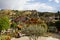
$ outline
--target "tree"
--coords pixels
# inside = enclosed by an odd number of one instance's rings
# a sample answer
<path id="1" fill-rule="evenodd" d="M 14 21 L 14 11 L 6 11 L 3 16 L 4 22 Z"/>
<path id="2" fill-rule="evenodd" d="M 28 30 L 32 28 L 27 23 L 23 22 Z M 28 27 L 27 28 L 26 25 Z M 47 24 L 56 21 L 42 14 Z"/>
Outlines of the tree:
<path id="1" fill-rule="evenodd" d="M 44 35 L 47 31 L 47 25 L 44 23 L 40 24 L 32 24 L 27 27 L 25 23 L 25 25 L 21 30 L 21 32 L 27 35 L 29 35 L 30 40 L 33 40 L 31 39 L 36 40 L 37 40 L 39 36 L 40 36 Z"/>
<path id="2" fill-rule="evenodd" d="M 56 21 L 55 24 L 56 27 L 60 27 L 60 21 Z"/>
<path id="3" fill-rule="evenodd" d="M 59 15 L 60 11 L 57 12 Z"/>
<path id="4" fill-rule="evenodd" d="M 56 21 L 55 24 L 56 27 L 59 33 L 60 30 L 60 20 L 58 21 Z"/>
<path id="5" fill-rule="evenodd" d="M 57 13 L 59 17 L 59 21 L 60 19 L 60 11 L 57 12 Z"/>
<path id="6" fill-rule="evenodd" d="M 0 29 L 1 31 L 4 30 L 8 30 L 6 29 L 10 28 L 9 18 L 8 17 L 4 15 L 5 16 L 1 16 L 0 19 Z"/>

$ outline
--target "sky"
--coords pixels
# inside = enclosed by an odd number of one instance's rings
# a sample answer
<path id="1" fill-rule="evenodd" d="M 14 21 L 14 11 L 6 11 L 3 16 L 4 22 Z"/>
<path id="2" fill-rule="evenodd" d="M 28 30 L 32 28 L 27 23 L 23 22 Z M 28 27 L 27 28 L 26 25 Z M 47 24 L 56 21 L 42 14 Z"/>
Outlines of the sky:
<path id="1" fill-rule="evenodd" d="M 5 9 L 18 10 L 35 10 L 43 12 L 55 12 L 60 11 L 60 0 L 0 0 L 0 9 Z"/>

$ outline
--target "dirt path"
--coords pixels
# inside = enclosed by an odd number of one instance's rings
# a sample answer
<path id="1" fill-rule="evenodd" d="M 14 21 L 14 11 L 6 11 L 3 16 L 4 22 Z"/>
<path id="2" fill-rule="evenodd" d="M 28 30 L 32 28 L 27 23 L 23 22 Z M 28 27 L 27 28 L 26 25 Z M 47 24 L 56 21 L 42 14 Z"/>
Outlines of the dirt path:
<path id="1" fill-rule="evenodd" d="M 49 33 L 45 35 L 49 35 L 44 37 L 40 37 L 36 40 L 60 40 L 60 35 L 55 33 Z M 10 40 L 28 40 L 30 39 L 26 36 L 19 38 L 13 38 Z"/>
<path id="2" fill-rule="evenodd" d="M 39 37 L 38 40 L 59 40 L 59 39 L 51 37 Z M 17 38 L 13 38 L 10 40 L 29 40 L 29 38 L 25 36 L 26 37 Z"/>

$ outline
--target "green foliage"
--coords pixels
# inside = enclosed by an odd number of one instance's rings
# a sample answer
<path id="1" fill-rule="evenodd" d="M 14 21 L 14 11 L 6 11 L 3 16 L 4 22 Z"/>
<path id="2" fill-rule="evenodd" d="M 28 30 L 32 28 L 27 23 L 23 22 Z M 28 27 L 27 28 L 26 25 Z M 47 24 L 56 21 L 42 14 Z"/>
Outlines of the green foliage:
<path id="1" fill-rule="evenodd" d="M 17 23 L 13 22 L 11 26 L 12 28 L 16 28 L 17 27 Z"/>
<path id="2" fill-rule="evenodd" d="M 60 27 L 60 20 L 58 21 L 56 21 L 55 24 L 56 27 Z"/>
<path id="3" fill-rule="evenodd" d="M 5 36 L 0 36 L 0 40 L 6 40 Z"/>
<path id="4" fill-rule="evenodd" d="M 48 31 L 53 33 L 57 32 L 57 28 L 54 26 L 49 26 Z"/>
<path id="5" fill-rule="evenodd" d="M 37 37 L 44 35 L 47 31 L 47 25 L 44 23 L 40 24 L 32 25 L 28 25 L 30 26 L 28 27 L 25 25 L 21 30 L 21 32 L 25 34 L 30 36 Z M 35 38 L 35 40 L 36 40 L 36 39 Z"/>
<path id="6" fill-rule="evenodd" d="M 9 19 L 7 16 L 4 16 L 0 17 L 0 30 L 8 30 L 6 29 L 10 28 Z"/>

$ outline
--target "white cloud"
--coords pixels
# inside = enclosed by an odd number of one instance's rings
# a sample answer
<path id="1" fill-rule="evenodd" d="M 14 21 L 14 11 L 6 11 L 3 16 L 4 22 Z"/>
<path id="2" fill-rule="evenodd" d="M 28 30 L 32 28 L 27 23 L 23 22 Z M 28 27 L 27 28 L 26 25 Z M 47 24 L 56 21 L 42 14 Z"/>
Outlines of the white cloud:
<path id="1" fill-rule="evenodd" d="M 24 8 L 29 10 L 33 10 L 44 11 L 52 11 L 56 8 L 46 5 L 45 3 L 33 3 L 31 4 L 25 5 L 25 7 Z"/>
<path id="2" fill-rule="evenodd" d="M 13 9 L 20 5 L 20 6 L 24 6 L 23 5 L 28 3 L 28 1 L 34 1 L 32 0 L 0 0 L 0 8 L 12 9 Z"/>
<path id="3" fill-rule="evenodd" d="M 0 0 L 0 8 L 3 9 L 1 8 L 6 9 L 11 9 L 24 10 L 32 10 L 45 11 L 54 11 L 55 8 L 44 3 L 38 3 L 40 2 L 36 3 L 38 2 L 34 3 L 28 3 L 28 1 L 35 1 L 33 0 L 7 0 L 3 1 L 5 0 Z"/>
<path id="4" fill-rule="evenodd" d="M 59 0 L 55 0 L 56 3 L 59 3 Z"/>
<path id="5" fill-rule="evenodd" d="M 57 3 L 60 3 L 60 0 L 49 0 L 49 2 L 55 1 L 53 2 Z"/>

